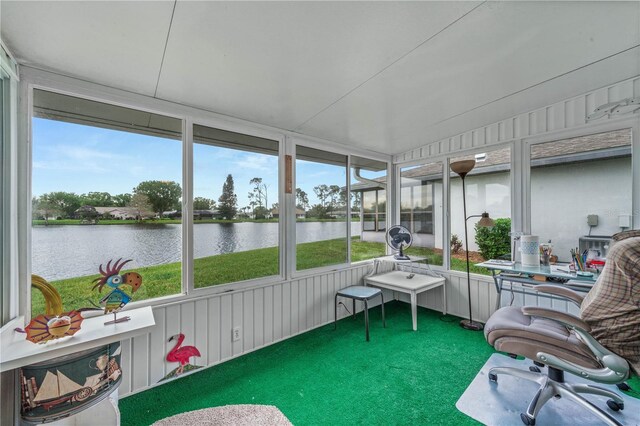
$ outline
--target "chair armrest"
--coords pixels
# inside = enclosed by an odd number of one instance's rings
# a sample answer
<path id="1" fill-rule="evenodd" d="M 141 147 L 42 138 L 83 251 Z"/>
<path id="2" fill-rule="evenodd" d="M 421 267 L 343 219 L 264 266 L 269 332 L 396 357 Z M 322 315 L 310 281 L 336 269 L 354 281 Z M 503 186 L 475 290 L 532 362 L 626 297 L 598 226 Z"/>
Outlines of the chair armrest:
<path id="1" fill-rule="evenodd" d="M 546 318 L 560 322 L 565 325 L 582 330 L 587 332 L 587 333 L 591 331 L 591 327 L 581 319 L 573 315 L 547 308 L 533 307 L 522 307 L 521 311 L 524 315 L 541 317 Z"/>
<path id="2" fill-rule="evenodd" d="M 578 366 L 566 360 L 553 355 L 542 352 L 538 353 L 538 360 L 579 376 L 589 376 L 601 383 L 608 383 L 612 384 L 619 383 L 626 379 L 629 373 L 629 363 L 623 358 L 604 347 L 589 334 L 591 327 L 579 318 L 570 314 L 545 308 L 533 307 L 522 307 L 521 310 L 524 315 L 541 317 L 553 320 L 572 328 L 578 337 L 592 352 L 595 356 L 602 364 L 604 368 L 595 369 Z"/>
<path id="3" fill-rule="evenodd" d="M 543 284 L 541 285 L 537 285 L 533 287 L 535 291 L 542 292 L 557 295 L 565 298 L 570 300 L 579 306 L 580 306 L 584 298 L 581 294 L 569 288 L 561 286 Z"/>

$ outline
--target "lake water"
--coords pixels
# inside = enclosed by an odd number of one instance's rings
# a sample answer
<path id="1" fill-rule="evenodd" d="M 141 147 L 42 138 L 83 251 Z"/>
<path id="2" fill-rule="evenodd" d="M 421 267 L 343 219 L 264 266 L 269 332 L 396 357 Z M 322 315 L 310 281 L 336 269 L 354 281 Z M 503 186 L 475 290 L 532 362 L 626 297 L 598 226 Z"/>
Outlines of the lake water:
<path id="1" fill-rule="evenodd" d="M 126 268 L 155 265 L 181 261 L 181 225 L 175 224 L 149 226 L 132 224 L 133 225 L 36 226 L 32 227 L 32 271 L 48 280 L 55 280 L 98 273 L 98 267 L 111 259 L 133 259 Z M 220 254 L 277 246 L 278 242 L 278 223 L 262 223 L 245 222 L 220 224 L 214 223 L 194 224 L 194 257 L 198 258 Z M 300 222 L 296 224 L 297 234 L 297 242 L 301 243 L 345 237 L 345 222 Z M 361 225 L 357 222 L 351 223 L 353 237 L 359 235 Z"/>

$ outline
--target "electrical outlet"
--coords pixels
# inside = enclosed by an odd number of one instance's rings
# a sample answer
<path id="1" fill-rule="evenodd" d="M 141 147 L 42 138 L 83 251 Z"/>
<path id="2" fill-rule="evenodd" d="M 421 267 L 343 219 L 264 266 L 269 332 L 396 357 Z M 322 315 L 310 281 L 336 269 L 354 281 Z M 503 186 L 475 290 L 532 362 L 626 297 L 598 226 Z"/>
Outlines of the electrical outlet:
<path id="1" fill-rule="evenodd" d="M 239 341 L 241 338 L 241 328 L 239 327 L 234 327 L 232 330 L 232 341 Z"/>

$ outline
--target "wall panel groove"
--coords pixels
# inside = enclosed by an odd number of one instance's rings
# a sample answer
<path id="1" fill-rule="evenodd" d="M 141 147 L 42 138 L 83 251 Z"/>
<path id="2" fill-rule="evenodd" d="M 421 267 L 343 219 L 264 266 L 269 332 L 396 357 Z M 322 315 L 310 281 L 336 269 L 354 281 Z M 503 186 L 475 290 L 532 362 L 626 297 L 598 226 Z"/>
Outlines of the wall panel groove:
<path id="1" fill-rule="evenodd" d="M 175 363 L 168 363 L 165 358 L 169 350 L 175 345 L 175 341 L 169 342 L 170 337 L 179 333 L 185 333 L 185 345 L 195 345 L 201 353 L 201 357 L 192 359 L 192 363 L 202 366 L 211 366 L 334 321 L 334 295 L 337 290 L 352 285 L 361 284 L 364 276 L 371 272 L 371 263 L 363 263 L 344 270 L 324 273 L 258 288 L 218 294 L 177 304 L 153 307 L 157 326 L 149 334 L 122 341 L 122 354 L 123 378 L 119 395 L 123 397 L 155 385 L 168 373 L 179 366 Z M 474 319 L 486 321 L 495 302 L 495 291 L 491 278 L 474 276 L 472 280 L 473 304 L 479 312 L 474 311 Z M 447 279 L 447 312 L 462 317 L 467 317 L 466 280 L 455 273 L 441 272 Z M 442 308 L 442 289 L 434 289 L 419 296 L 419 305 L 440 312 Z M 232 342 L 232 329 L 235 325 L 243 328 L 240 341 Z M 392 292 L 385 290 L 384 295 L 387 302 L 392 300 Z M 398 300 L 409 302 L 407 295 L 397 293 Z M 344 309 L 338 309 L 338 319 L 348 315 Z M 357 311 L 362 310 L 362 303 L 357 303 Z M 382 266 L 380 272 L 386 271 L 388 267 Z M 378 306 L 377 300 L 371 307 Z"/>

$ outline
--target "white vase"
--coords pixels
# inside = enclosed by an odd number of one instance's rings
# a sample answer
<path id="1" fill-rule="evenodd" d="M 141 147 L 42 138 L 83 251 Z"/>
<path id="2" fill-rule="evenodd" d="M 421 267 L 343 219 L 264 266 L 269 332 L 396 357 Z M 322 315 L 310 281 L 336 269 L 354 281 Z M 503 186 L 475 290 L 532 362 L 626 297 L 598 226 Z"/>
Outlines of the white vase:
<path id="1" fill-rule="evenodd" d="M 520 240 L 521 262 L 523 266 L 539 266 L 540 264 L 539 237 L 534 235 L 523 235 Z"/>

